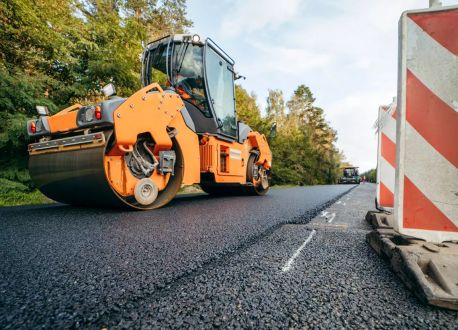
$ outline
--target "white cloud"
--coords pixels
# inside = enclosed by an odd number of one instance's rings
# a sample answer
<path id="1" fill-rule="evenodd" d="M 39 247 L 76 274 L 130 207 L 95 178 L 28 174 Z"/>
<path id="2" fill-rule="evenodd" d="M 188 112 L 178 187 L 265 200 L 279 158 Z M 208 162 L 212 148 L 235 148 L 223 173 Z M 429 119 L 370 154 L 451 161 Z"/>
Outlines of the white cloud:
<path id="1" fill-rule="evenodd" d="M 317 54 L 314 50 L 298 47 L 293 45 L 289 46 L 272 45 L 258 42 L 253 42 L 252 46 L 257 49 L 260 55 L 250 67 L 251 73 L 262 73 L 273 70 L 280 74 L 286 74 L 293 75 L 306 70 L 325 68 L 330 64 L 331 54 Z"/>
<path id="2" fill-rule="evenodd" d="M 405 8 L 413 5 L 413 0 L 402 3 L 392 3 L 388 7 L 384 1 L 352 1 L 333 2 L 327 6 L 329 11 L 321 14 L 302 12 L 302 20 L 296 23 L 294 30 L 290 30 L 281 37 L 275 38 L 276 43 L 269 39 L 257 40 L 257 35 L 249 35 L 245 36 L 256 50 L 256 61 L 247 68 L 249 75 L 253 74 L 257 77 L 275 77 L 274 81 L 269 81 L 273 88 L 285 89 L 282 85 L 291 81 L 295 85 L 287 87 L 293 88 L 302 83 L 308 84 L 317 97 L 317 104 L 325 109 L 326 117 L 337 131 L 339 139 L 337 145 L 345 154 L 348 160 L 363 170 L 376 167 L 376 138 L 372 126 L 376 118 L 378 105 L 389 103 L 396 92 L 397 52 L 397 23 L 400 15 Z"/>
<path id="3" fill-rule="evenodd" d="M 301 0 L 285 0 L 281 1 L 273 0 L 265 0 L 261 1 L 255 0 L 237 0 L 230 4 L 228 12 L 223 19 L 221 27 L 223 35 L 235 37 L 248 32 L 253 32 L 267 27 L 271 28 L 276 27 L 295 18 L 301 12 L 299 11 Z"/>
<path id="4" fill-rule="evenodd" d="M 215 32 L 215 38 L 236 60 L 238 70 L 248 78 L 243 85 L 257 94 L 259 102 L 264 106 L 268 88 L 282 89 L 287 99 L 299 84 L 307 84 L 316 96 L 316 103 L 325 110 L 326 117 L 338 132 L 338 147 L 343 150 L 348 160 L 363 170 L 376 167 L 376 138 L 372 126 L 376 118 L 378 105 L 390 103 L 397 90 L 397 70 L 398 20 L 404 10 L 428 7 L 428 0 L 322 0 L 318 1 L 306 0 L 261 1 L 243 0 L 212 2 L 212 7 L 204 0 L 190 0 L 202 3 L 201 12 L 215 10 L 204 15 L 205 29 Z M 442 0 L 444 5 L 457 4 L 458 0 Z"/>

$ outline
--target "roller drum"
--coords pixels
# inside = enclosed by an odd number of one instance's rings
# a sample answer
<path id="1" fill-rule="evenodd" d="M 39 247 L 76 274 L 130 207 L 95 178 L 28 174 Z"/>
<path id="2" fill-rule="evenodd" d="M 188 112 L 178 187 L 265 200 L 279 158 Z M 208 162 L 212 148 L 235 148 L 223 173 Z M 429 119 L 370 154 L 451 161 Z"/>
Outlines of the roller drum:
<path id="1" fill-rule="evenodd" d="M 107 179 L 105 171 L 104 160 L 107 144 L 90 147 L 42 153 L 31 154 L 29 160 L 29 171 L 32 179 L 42 193 L 51 199 L 66 204 L 86 206 L 109 207 L 128 207 L 140 210 L 156 209 L 163 206 L 173 199 L 181 186 L 184 170 L 183 160 L 181 150 L 175 139 L 173 139 L 173 149 L 176 153 L 177 158 L 175 163 L 174 174 L 169 180 L 165 189 L 159 192 L 151 204 L 143 204 L 138 202 L 134 196 L 121 196 L 114 191 Z M 110 142 L 110 136 L 106 139 Z"/>
<path id="2" fill-rule="evenodd" d="M 104 169 L 104 158 L 105 146 L 100 146 L 91 148 L 31 155 L 29 161 L 29 167 L 30 175 L 40 191 L 49 198 L 62 203 L 75 205 L 94 206 L 116 207 L 125 206 L 125 202 L 121 201 L 112 189 L 107 181 Z"/>

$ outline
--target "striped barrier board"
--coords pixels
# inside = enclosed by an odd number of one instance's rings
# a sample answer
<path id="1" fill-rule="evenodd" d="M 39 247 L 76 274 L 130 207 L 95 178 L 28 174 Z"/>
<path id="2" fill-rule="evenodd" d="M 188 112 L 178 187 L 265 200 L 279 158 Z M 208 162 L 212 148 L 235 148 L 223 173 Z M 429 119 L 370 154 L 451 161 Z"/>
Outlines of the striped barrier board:
<path id="1" fill-rule="evenodd" d="M 458 6 L 451 6 L 404 12 L 400 20 L 400 48 L 398 88 L 397 149 L 397 163 L 395 187 L 395 229 L 402 234 L 413 236 L 433 242 L 441 242 L 449 240 L 458 240 L 458 21 Z"/>
<path id="2" fill-rule="evenodd" d="M 396 157 L 396 118 L 397 114 L 395 100 L 393 103 L 388 106 L 380 106 L 379 109 L 377 124 L 378 142 L 377 169 L 377 178 L 376 203 L 377 209 L 385 211 L 392 212 L 394 205 L 395 179 Z"/>

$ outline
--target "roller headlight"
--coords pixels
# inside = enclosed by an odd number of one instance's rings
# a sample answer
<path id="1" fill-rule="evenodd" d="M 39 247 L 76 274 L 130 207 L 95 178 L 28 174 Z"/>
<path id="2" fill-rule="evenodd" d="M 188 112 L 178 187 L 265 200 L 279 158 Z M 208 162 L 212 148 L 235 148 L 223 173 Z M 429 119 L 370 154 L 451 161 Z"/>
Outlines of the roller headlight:
<path id="1" fill-rule="evenodd" d="M 90 122 L 94 120 L 95 118 L 94 113 L 95 115 L 95 108 L 93 107 L 88 107 L 85 112 L 84 117 L 84 118 L 86 122 Z"/>
<path id="2" fill-rule="evenodd" d="M 36 132 L 38 132 L 38 133 L 43 130 L 43 122 L 40 120 L 39 119 L 36 123 Z"/>

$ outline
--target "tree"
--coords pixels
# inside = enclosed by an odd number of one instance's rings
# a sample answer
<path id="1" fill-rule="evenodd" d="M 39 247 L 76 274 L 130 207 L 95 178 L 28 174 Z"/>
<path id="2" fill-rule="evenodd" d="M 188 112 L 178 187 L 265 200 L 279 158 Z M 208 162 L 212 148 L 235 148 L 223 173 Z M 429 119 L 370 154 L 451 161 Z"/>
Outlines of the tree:
<path id="1" fill-rule="evenodd" d="M 84 103 L 93 102 L 100 99 L 100 86 L 112 81 L 117 85 L 118 94 L 128 96 L 140 88 L 140 55 L 142 51 L 142 43 L 167 34 L 183 32 L 193 24 L 186 16 L 186 4 L 184 0 L 36 0 L 8 0 L 0 2 L 0 163 L 0 177 L 27 181 L 28 175 L 11 175 L 6 173 L 27 173 L 26 168 L 27 160 L 25 123 L 28 118 L 35 115 L 35 105 L 46 105 L 52 113 L 75 102 Z"/>
<path id="2" fill-rule="evenodd" d="M 264 132 L 266 129 L 266 123 L 261 116 L 261 112 L 256 99 L 256 95 L 252 93 L 250 94 L 240 85 L 235 85 L 236 110 L 238 119 L 248 125 L 254 130 Z"/>
<path id="3" fill-rule="evenodd" d="M 272 123 L 276 123 L 278 128 L 280 128 L 284 125 L 285 119 L 285 103 L 282 90 L 275 90 L 269 89 L 268 91 L 266 112 L 267 114 L 267 120 Z"/>
<path id="4" fill-rule="evenodd" d="M 290 100 L 286 103 L 289 111 L 284 115 L 282 94 L 277 91 L 269 91 L 268 104 L 266 111 L 270 117 L 282 118 L 282 124 L 278 132 L 280 136 L 272 142 L 275 158 L 272 172 L 274 181 L 280 183 L 314 184 L 323 183 L 332 183 L 337 180 L 340 160 L 340 154 L 334 144 L 337 138 L 337 134 L 324 119 L 324 110 L 314 105 L 315 99 L 310 89 L 304 85 L 300 85 L 294 92 Z"/>
<path id="5" fill-rule="evenodd" d="M 369 170 L 360 174 L 361 177 L 365 176 L 366 177 L 366 181 L 369 182 L 375 183 L 377 179 L 377 171 L 376 169 L 373 169 Z"/>
<path id="6" fill-rule="evenodd" d="M 8 0 L 0 2 L 0 157 L 0 178 L 24 183 L 32 187 L 26 168 L 27 161 L 25 121 L 35 115 L 35 105 L 46 105 L 52 113 L 75 102 L 85 104 L 101 100 L 100 87 L 109 82 L 115 83 L 119 96 L 129 96 L 140 88 L 140 55 L 145 43 L 171 33 L 182 33 L 193 24 L 186 16 L 186 0 Z M 290 99 L 286 103 L 282 90 L 268 89 L 266 115 L 262 115 L 256 96 L 240 86 L 235 86 L 237 117 L 256 130 L 268 135 L 271 125 L 275 122 L 277 126 L 277 136 L 269 141 L 273 155 L 272 179 L 274 183 L 315 184 L 334 182 L 339 174 L 338 169 L 343 156 L 336 147 L 337 133 L 325 119 L 324 110 L 315 105 L 315 99 L 310 88 L 302 84 L 297 87 Z"/>
<path id="7" fill-rule="evenodd" d="M 294 92 L 292 98 L 287 102 L 288 110 L 289 108 L 288 118 L 292 126 L 298 127 L 308 122 L 308 112 L 310 111 L 315 100 L 312 93 L 309 88 L 304 85 L 300 85 Z"/>

